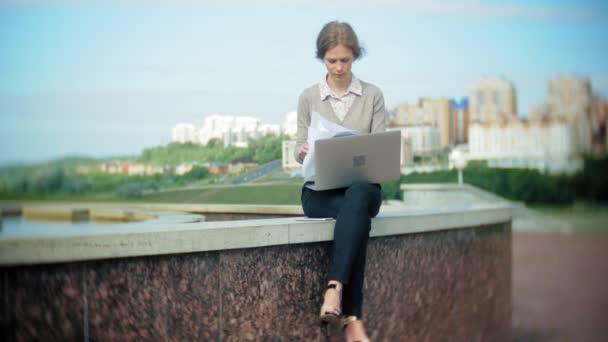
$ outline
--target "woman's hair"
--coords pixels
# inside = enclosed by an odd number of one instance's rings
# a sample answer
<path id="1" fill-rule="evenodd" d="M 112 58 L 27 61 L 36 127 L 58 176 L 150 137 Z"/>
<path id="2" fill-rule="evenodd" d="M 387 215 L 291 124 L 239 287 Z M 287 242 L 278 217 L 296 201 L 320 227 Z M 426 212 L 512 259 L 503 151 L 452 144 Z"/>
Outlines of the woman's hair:
<path id="1" fill-rule="evenodd" d="M 355 60 L 359 59 L 365 51 L 360 45 L 356 34 L 350 25 L 347 23 L 337 21 L 333 21 L 324 25 L 318 35 L 316 45 L 317 46 L 316 57 L 322 61 L 327 51 L 335 47 L 340 44 L 350 48 L 352 50 Z"/>

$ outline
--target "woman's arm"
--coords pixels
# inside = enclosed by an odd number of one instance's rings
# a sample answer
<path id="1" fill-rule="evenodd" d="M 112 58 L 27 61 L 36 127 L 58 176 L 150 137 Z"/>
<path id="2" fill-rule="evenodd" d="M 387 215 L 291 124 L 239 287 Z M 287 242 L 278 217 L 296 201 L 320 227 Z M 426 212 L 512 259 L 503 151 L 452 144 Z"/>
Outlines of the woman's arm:
<path id="1" fill-rule="evenodd" d="M 303 163 L 303 156 L 301 153 L 303 149 L 307 151 L 308 128 L 310 125 L 310 103 L 304 91 L 299 98 L 297 112 L 297 126 L 296 145 L 294 153 L 294 156 L 297 162 Z"/>
<path id="2" fill-rule="evenodd" d="M 382 132 L 386 131 L 386 117 L 384 101 L 383 95 L 381 91 L 378 91 L 378 94 L 374 98 L 372 119 L 371 126 L 371 133 L 375 133 Z"/>

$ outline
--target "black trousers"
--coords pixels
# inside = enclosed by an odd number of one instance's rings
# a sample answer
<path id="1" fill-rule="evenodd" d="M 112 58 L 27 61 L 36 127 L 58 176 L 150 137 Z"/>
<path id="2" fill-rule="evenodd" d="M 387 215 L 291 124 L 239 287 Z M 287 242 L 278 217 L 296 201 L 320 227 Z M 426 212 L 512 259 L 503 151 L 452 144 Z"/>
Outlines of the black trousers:
<path id="1" fill-rule="evenodd" d="M 363 182 L 354 183 L 351 187 L 321 191 L 315 191 L 304 186 L 301 195 L 303 209 L 306 216 L 311 217 L 332 217 L 336 219 L 331 265 L 327 280 L 336 280 L 342 282 L 344 286 L 342 301 L 342 310 L 345 315 L 355 315 L 361 318 L 363 299 L 363 289 L 367 244 L 371 227 L 371 218 L 378 214 L 382 199 L 380 185 Z"/>

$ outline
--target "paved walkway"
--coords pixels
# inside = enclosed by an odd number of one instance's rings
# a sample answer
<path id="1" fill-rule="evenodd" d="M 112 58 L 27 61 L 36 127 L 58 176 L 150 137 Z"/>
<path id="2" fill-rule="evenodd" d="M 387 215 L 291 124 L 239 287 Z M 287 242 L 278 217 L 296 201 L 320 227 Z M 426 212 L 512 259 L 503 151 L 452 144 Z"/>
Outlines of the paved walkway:
<path id="1" fill-rule="evenodd" d="M 513 236 L 513 311 L 514 341 L 608 341 L 608 235 L 573 235 L 515 232 Z"/>

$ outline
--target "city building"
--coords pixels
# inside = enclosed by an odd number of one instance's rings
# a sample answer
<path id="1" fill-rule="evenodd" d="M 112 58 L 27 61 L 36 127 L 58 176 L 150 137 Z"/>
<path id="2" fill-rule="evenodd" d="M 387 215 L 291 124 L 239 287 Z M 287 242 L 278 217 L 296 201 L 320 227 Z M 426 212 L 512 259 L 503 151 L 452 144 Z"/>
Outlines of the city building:
<path id="1" fill-rule="evenodd" d="M 608 128 L 608 101 L 600 96 L 594 96 L 594 108 L 593 112 L 595 113 L 594 120 L 594 128 L 593 139 L 594 151 L 597 153 L 605 153 L 608 149 L 608 136 L 607 132 Z"/>
<path id="2" fill-rule="evenodd" d="M 198 143 L 197 131 L 196 127 L 192 124 L 184 123 L 179 123 L 173 128 L 172 133 L 172 137 L 171 141 L 175 143 Z"/>
<path id="3" fill-rule="evenodd" d="M 416 104 L 402 104 L 397 106 L 394 112 L 395 114 L 394 118 L 389 119 L 389 126 L 395 126 L 399 127 L 404 126 L 416 126 L 420 125 L 431 126 L 437 126 L 437 118 L 433 117 L 430 112 L 426 112 L 420 105 L 420 103 Z"/>
<path id="4" fill-rule="evenodd" d="M 177 166 L 176 165 L 174 172 L 174 174 L 180 176 L 188 173 L 191 172 L 194 166 L 191 164 L 181 164 Z"/>
<path id="5" fill-rule="evenodd" d="M 297 130 L 297 112 L 295 111 L 291 111 L 286 114 L 285 120 L 283 124 L 282 125 L 282 130 L 284 134 L 291 138 L 296 138 Z"/>
<path id="6" fill-rule="evenodd" d="M 223 175 L 228 174 L 228 165 L 227 165 L 223 163 L 214 162 L 210 162 L 212 163 L 207 163 L 203 164 L 208 170 L 210 174 L 216 174 Z"/>
<path id="7" fill-rule="evenodd" d="M 235 160 L 233 160 L 228 166 L 228 173 L 232 174 L 236 174 L 240 173 L 254 169 L 258 167 L 258 163 L 253 158 L 249 157 L 246 157 Z"/>
<path id="8" fill-rule="evenodd" d="M 573 173 L 582 166 L 580 158 L 574 148 L 574 137 L 570 126 L 563 120 L 544 120 L 526 121 L 514 118 L 509 120 L 480 123 L 480 122 L 471 123 L 469 127 L 469 152 L 466 159 L 473 160 L 487 160 L 489 166 L 498 167 L 528 168 L 537 169 L 543 172 L 556 173 Z"/>
<path id="9" fill-rule="evenodd" d="M 104 173 L 116 174 L 133 175 L 149 175 L 164 174 L 168 171 L 166 168 L 139 163 L 127 162 L 108 162 L 102 163 L 99 167 L 100 171 Z"/>
<path id="10" fill-rule="evenodd" d="M 389 118 L 389 122 L 388 126 L 391 128 L 414 127 L 418 126 L 425 127 L 433 127 L 437 129 L 439 133 L 439 148 L 436 150 L 434 144 L 431 149 L 435 152 L 447 148 L 456 144 L 466 142 L 467 137 L 468 117 L 468 106 L 466 98 L 458 102 L 454 100 L 446 98 L 420 98 L 418 104 L 402 104 L 397 106 Z M 423 142 L 415 142 L 416 138 L 413 138 L 414 153 L 416 154 L 423 150 L 428 150 L 422 146 L 428 145 Z M 430 130 L 421 130 L 431 134 Z"/>
<path id="11" fill-rule="evenodd" d="M 452 105 L 452 100 L 445 98 L 432 99 L 430 98 L 420 98 L 420 106 L 426 117 L 430 117 L 433 122 L 432 126 L 436 126 L 439 131 L 440 145 L 441 150 L 447 148 L 452 145 L 455 139 L 455 130 L 453 117 L 454 117 L 455 111 Z"/>
<path id="12" fill-rule="evenodd" d="M 260 124 L 258 128 L 257 132 L 259 136 L 273 135 L 277 135 L 277 136 L 281 134 L 281 126 L 277 124 Z"/>
<path id="13" fill-rule="evenodd" d="M 389 127 L 388 130 L 399 130 L 402 134 L 402 139 L 407 140 L 407 143 L 402 143 L 402 149 L 404 144 L 406 144 L 408 149 L 411 149 L 412 156 L 421 156 L 430 155 L 439 152 L 441 148 L 440 141 L 440 134 L 437 127 L 430 126 L 415 126 L 393 127 Z M 404 164 L 409 158 L 409 157 L 402 161 Z"/>
<path id="14" fill-rule="evenodd" d="M 247 147 L 249 138 L 257 138 L 259 135 L 258 129 L 260 125 L 260 120 L 254 117 L 240 116 L 233 116 L 214 114 L 205 118 L 204 125 L 199 131 L 199 140 L 202 145 L 206 145 L 211 139 L 219 139 L 223 142 L 225 146 Z"/>
<path id="15" fill-rule="evenodd" d="M 504 79 L 499 77 L 483 77 L 472 85 L 469 90 L 468 105 L 470 117 L 470 122 L 478 122 L 482 123 L 494 121 L 498 119 L 517 117 L 517 111 L 515 87 L 511 83 Z"/>
<path id="16" fill-rule="evenodd" d="M 573 131 L 576 150 L 580 153 L 587 153 L 591 151 L 593 130 L 593 97 L 591 83 L 588 79 L 574 75 L 567 74 L 558 76 L 549 82 L 546 109 L 544 114 L 551 119 L 565 120 L 571 127 Z"/>
<path id="17" fill-rule="evenodd" d="M 296 140 L 284 140 L 282 143 L 282 166 L 283 170 L 290 171 L 302 170 L 302 165 L 295 160 L 295 156 Z"/>
<path id="18" fill-rule="evenodd" d="M 451 118 L 452 122 L 451 126 L 453 127 L 452 138 L 452 144 L 457 145 L 468 144 L 468 138 L 469 116 L 468 98 L 464 97 L 459 101 L 454 100 L 452 105 L 454 112 Z"/>

